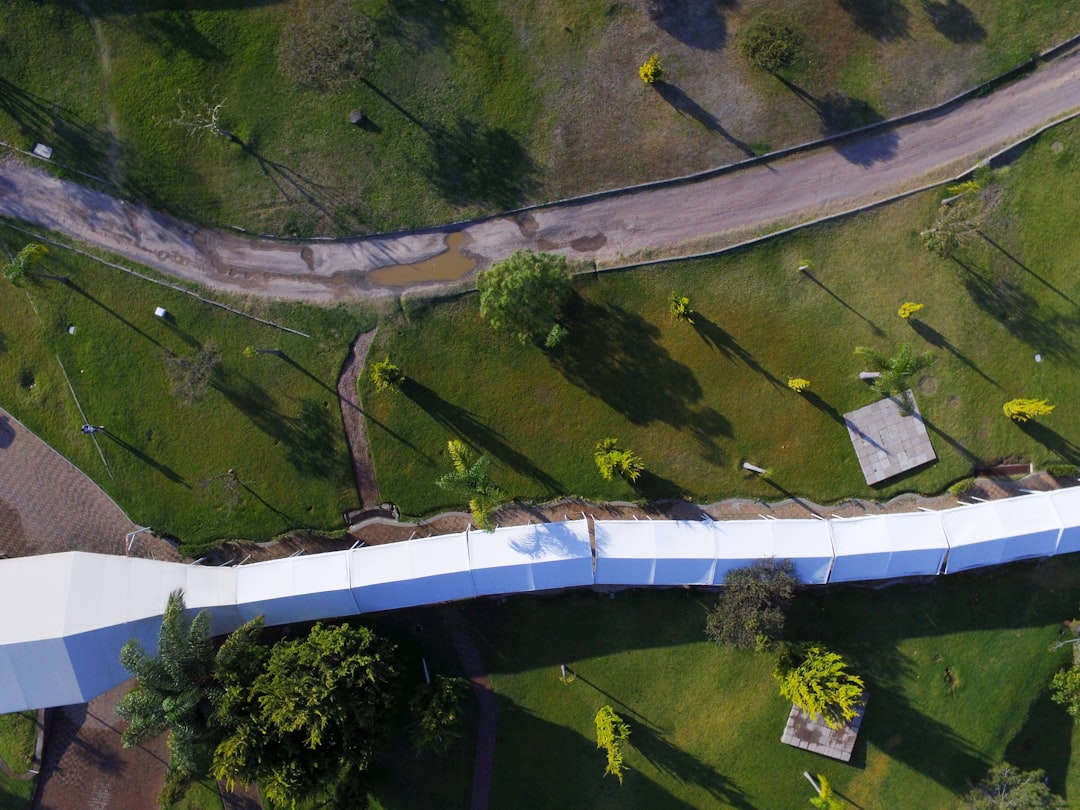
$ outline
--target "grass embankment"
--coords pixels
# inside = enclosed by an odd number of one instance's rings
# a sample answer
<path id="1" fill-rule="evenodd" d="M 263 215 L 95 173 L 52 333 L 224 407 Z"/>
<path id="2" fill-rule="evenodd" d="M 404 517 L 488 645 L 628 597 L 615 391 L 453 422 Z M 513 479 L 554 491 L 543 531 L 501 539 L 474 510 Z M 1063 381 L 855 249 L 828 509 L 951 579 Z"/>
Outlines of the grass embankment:
<path id="1" fill-rule="evenodd" d="M 0 84 L 0 137 L 27 150 L 39 141 L 55 146 L 55 160 L 115 182 L 124 193 L 197 219 L 281 234 L 348 233 L 443 222 L 537 201 L 700 170 L 933 103 L 1001 72 L 1080 29 L 1077 11 L 1052 0 L 971 0 L 965 4 L 900 0 L 871 7 L 855 2 L 809 4 L 785 0 L 721 7 L 711 3 L 614 3 L 598 0 L 454 0 L 440 4 L 357 0 L 377 35 L 373 67 L 339 92 L 299 90 L 281 72 L 280 33 L 300 17 L 306 3 L 259 3 L 210 9 L 199 3 L 139 8 L 118 0 L 89 0 L 101 39 L 75 6 L 11 0 L 0 13 L 3 80 Z M 737 50 L 738 38 L 756 13 L 775 10 L 798 24 L 806 36 L 805 56 L 783 82 L 750 67 Z M 181 117 L 178 98 L 188 111 L 222 102 L 220 122 L 243 141 L 243 147 L 211 134 L 197 140 L 172 122 Z M 646 89 L 636 75 L 639 64 L 655 51 L 666 68 L 662 82 Z M 347 123 L 353 108 L 369 116 L 364 128 Z"/>
<path id="2" fill-rule="evenodd" d="M 826 502 L 854 495 L 883 499 L 904 491 L 936 492 L 979 468 L 1005 459 L 1080 462 L 1080 415 L 1076 410 L 1080 283 L 1074 271 L 1080 236 L 1057 200 L 1080 181 L 1080 129 L 1068 124 L 1039 139 L 997 183 L 992 212 L 952 262 L 924 251 L 917 234 L 932 221 L 939 194 L 925 194 L 839 223 L 809 229 L 722 257 L 577 279 L 567 348 L 559 355 L 511 345 L 480 322 L 476 296 L 411 311 L 381 329 L 371 357 L 391 356 L 410 378 L 401 395 L 375 395 L 365 380 L 364 398 L 372 415 L 369 427 L 381 494 L 412 515 L 455 505 L 432 481 L 450 467 L 444 453 L 447 440 L 458 436 L 495 459 L 495 478 L 513 496 L 540 499 L 571 493 L 601 499 L 656 497 L 680 493 L 699 501 L 740 495 L 775 500 L 791 493 Z M 877 395 L 856 377 L 865 366 L 852 350 L 862 344 L 890 354 L 901 340 L 937 355 L 938 363 L 912 380 L 939 461 L 876 487 L 866 486 L 841 415 L 875 401 Z M 596 442 L 612 435 L 641 456 L 648 470 L 636 486 L 600 480 L 591 455 Z M 1001 405 L 1013 397 L 1049 398 L 1057 411 L 1022 428 L 1003 417 Z M 689 295 L 696 312 L 693 325 L 671 319 L 667 309 L 670 293 Z M 773 471 L 772 481 L 757 479 L 739 468 L 744 459 Z M 798 396 L 785 386 L 789 375 L 811 379 L 810 393 Z M 905 300 L 927 305 L 911 322 L 896 315 Z M 813 265 L 809 273 L 795 270 L 805 260 Z"/>
<path id="3" fill-rule="evenodd" d="M 36 712 L 30 711 L 0 715 L 0 757 L 15 773 L 22 773 L 28 770 L 32 763 L 37 731 L 37 721 Z M 25 810 L 29 807 L 35 784 L 35 780 L 15 780 L 0 773 L 0 810 Z"/>
<path id="4" fill-rule="evenodd" d="M 178 537 L 191 552 L 218 538 L 267 539 L 295 528 L 329 529 L 341 527 L 341 512 L 358 504 L 336 389 L 337 377 L 353 336 L 373 322 L 361 307 L 320 308 L 213 297 L 310 335 L 309 339 L 266 326 L 54 247 L 35 270 L 71 278 L 70 286 L 49 280 L 27 280 L 0 295 L 0 402 L 21 421 L 98 482 L 136 522 Z M 193 357 L 212 342 L 220 349 L 220 361 L 202 401 L 188 405 L 172 393 L 166 357 Z M 61 371 L 62 362 L 88 421 L 108 429 L 97 437 L 112 474 L 106 470 L 91 439 L 78 431 L 84 422 Z M 0 228 L 2 243 L 14 253 L 27 236 Z M 283 352 L 246 358 L 242 351 L 249 345 Z M 169 312 L 168 319 L 154 316 L 159 305 Z"/>
<path id="5" fill-rule="evenodd" d="M 840 652 L 865 679 L 871 697 L 851 764 L 842 764 L 779 743 L 790 704 L 780 698 L 771 673 L 775 656 L 722 649 L 704 639 L 704 614 L 713 597 L 699 592 L 622 592 L 611 601 L 604 594 L 576 593 L 550 598 L 515 598 L 500 606 L 477 605 L 470 609 L 500 702 L 499 744 L 492 806 L 555 807 L 781 808 L 805 806 L 812 793 L 801 772 L 823 773 L 852 806 L 947 808 L 995 763 L 1005 759 L 1025 769 L 1045 768 L 1052 788 L 1074 800 L 1080 785 L 1076 744 L 1080 738 L 1064 709 L 1048 700 L 1049 676 L 1070 657 L 1067 649 L 1047 652 L 1063 631 L 1060 621 L 1076 613 L 1078 560 L 1066 557 L 1041 566 L 1021 565 L 981 575 L 944 578 L 929 586 L 897 586 L 881 591 L 836 587 L 799 594 L 789 624 L 791 638 L 821 641 Z M 603 777 L 604 753 L 596 749 L 593 715 L 608 703 L 631 724 L 625 784 Z M 567 685 L 560 680 L 561 663 L 577 676 Z"/>

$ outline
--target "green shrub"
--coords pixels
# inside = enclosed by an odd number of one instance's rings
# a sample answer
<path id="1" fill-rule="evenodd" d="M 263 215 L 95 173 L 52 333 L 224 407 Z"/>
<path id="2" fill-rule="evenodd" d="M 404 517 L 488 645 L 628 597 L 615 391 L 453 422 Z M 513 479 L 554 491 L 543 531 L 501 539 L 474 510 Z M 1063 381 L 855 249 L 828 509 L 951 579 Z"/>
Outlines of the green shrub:
<path id="1" fill-rule="evenodd" d="M 771 73 L 776 73 L 791 67 L 802 54 L 803 38 L 798 29 L 778 13 L 766 12 L 758 16 L 750 25 L 741 37 L 739 44 L 740 51 L 754 66 Z"/>
<path id="2" fill-rule="evenodd" d="M 949 494 L 956 496 L 960 495 L 968 491 L 974 487 L 975 483 L 974 478 L 966 478 L 952 484 L 948 489 Z"/>
<path id="3" fill-rule="evenodd" d="M 1061 462 L 1056 463 L 1046 464 L 1045 471 L 1052 476 L 1057 477 L 1076 477 L 1078 470 L 1078 465 Z"/>

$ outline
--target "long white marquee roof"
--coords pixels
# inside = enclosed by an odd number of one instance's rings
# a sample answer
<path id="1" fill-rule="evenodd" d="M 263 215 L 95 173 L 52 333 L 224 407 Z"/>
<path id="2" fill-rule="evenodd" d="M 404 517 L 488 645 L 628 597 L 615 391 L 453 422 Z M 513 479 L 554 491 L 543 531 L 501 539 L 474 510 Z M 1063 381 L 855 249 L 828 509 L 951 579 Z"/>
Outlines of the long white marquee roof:
<path id="1" fill-rule="evenodd" d="M 722 584 L 728 570 L 762 559 L 790 559 L 804 585 L 950 573 L 1014 560 L 1080 551 L 1080 487 L 1008 498 L 930 513 L 919 512 L 834 520 L 650 521 L 595 520 L 595 561 L 586 520 L 509 527 L 490 532 L 476 531 L 228 568 L 213 568 L 77 552 L 0 560 L 0 661 L 0 712 L 85 702 L 129 677 L 119 663 L 119 649 L 131 637 L 153 650 L 168 593 L 182 588 L 188 610 L 210 609 L 213 633 L 226 633 L 257 614 L 276 624 L 433 604 L 478 596 L 585 586 L 705 586 Z"/>

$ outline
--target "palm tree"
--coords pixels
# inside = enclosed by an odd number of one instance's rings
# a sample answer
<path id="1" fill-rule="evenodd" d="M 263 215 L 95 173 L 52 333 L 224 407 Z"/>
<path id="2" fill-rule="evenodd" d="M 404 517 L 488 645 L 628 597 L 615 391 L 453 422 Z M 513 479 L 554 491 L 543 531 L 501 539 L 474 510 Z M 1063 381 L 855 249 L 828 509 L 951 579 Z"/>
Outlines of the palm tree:
<path id="1" fill-rule="evenodd" d="M 459 440 L 451 440 L 448 444 L 448 450 L 454 469 L 436 480 L 436 484 L 440 487 L 457 493 L 463 497 L 469 498 L 472 517 L 478 528 L 488 530 L 492 528 L 492 513 L 505 499 L 505 494 L 498 485 L 492 481 L 490 471 L 490 457 L 484 456 L 474 459 L 473 455 L 466 445 Z"/>
<path id="2" fill-rule="evenodd" d="M 879 371 L 879 376 L 870 382 L 876 391 L 886 397 L 899 396 L 905 409 L 911 410 L 912 404 L 907 394 L 912 376 L 934 364 L 937 358 L 931 351 L 917 356 L 909 343 L 899 343 L 895 355 L 888 357 L 869 347 L 857 347 L 854 352 Z"/>

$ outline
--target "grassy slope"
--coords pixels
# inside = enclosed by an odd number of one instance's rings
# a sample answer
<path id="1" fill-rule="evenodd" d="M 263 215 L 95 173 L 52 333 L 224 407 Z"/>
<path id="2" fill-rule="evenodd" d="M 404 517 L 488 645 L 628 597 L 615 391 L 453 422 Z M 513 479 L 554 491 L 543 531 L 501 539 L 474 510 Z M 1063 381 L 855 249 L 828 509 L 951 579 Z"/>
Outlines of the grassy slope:
<path id="1" fill-rule="evenodd" d="M 1068 559 L 1036 567 L 1022 566 L 979 576 L 949 578 L 928 586 L 898 586 L 879 592 L 838 587 L 799 596 L 792 619 L 792 637 L 822 640 L 842 653 L 866 679 L 871 700 L 852 764 L 846 765 L 780 745 L 778 740 L 789 706 L 777 695 L 771 672 L 774 657 L 720 649 L 702 639 L 704 611 L 711 597 L 693 592 L 621 592 L 613 601 L 600 594 L 577 593 L 548 599 L 519 598 L 499 607 L 479 605 L 472 609 L 501 706 L 494 805 L 518 802 L 527 807 L 797 807 L 810 796 L 801 771 L 821 772 L 858 807 L 953 807 L 954 796 L 1003 757 L 1024 768 L 1045 768 L 1055 791 L 1074 797 L 1079 788 L 1073 743 L 1080 741 L 1068 716 L 1046 698 L 1046 683 L 1068 654 L 1045 651 L 1077 604 L 1077 561 Z M 603 753 L 596 750 L 592 714 L 607 702 L 632 723 L 626 784 L 603 778 Z M 563 662 L 578 674 L 567 686 L 558 677 Z M 954 689 L 945 684 L 945 667 L 958 679 Z M 852 615 L 873 619 L 853 623 Z"/>
<path id="2" fill-rule="evenodd" d="M 636 496 L 651 497 L 681 492 L 697 500 L 741 495 L 773 499 L 788 492 L 828 501 L 854 495 L 884 498 L 905 491 L 937 492 L 974 468 L 1009 458 L 1080 461 L 1080 421 L 1074 409 L 1080 288 L 1072 267 L 1080 249 L 1078 234 L 1054 199 L 1080 179 L 1080 129 L 1068 125 L 1040 139 L 1000 182 L 1004 197 L 982 230 L 998 247 L 981 237 L 963 249 L 959 263 L 940 260 L 921 249 L 917 233 L 932 217 L 938 197 L 926 194 L 839 224 L 820 227 L 720 258 L 576 279 L 580 301 L 572 317 L 570 346 L 561 358 L 506 344 L 479 322 L 475 295 L 399 317 L 381 331 L 372 356 L 390 354 L 412 379 L 402 396 L 364 394 L 372 415 L 371 436 L 382 495 L 412 514 L 451 505 L 431 482 L 449 465 L 442 452 L 449 437 L 460 436 L 496 460 L 496 477 L 511 494 L 528 498 L 575 494 L 611 499 L 636 495 L 622 482 L 606 483 L 597 476 L 590 453 L 598 439 L 614 435 L 643 458 L 649 470 Z M 855 378 L 863 363 L 851 353 L 858 344 L 888 352 L 904 339 L 920 351 L 935 350 L 939 363 L 914 381 L 939 463 L 871 489 L 865 485 L 840 414 L 873 402 L 875 394 Z M 1023 430 L 1002 417 L 1000 403 L 1017 396 L 1047 397 L 1060 406 L 1052 416 Z M 665 309 L 671 291 L 690 295 L 697 314 L 694 326 L 672 320 Z M 895 309 L 906 299 L 927 304 L 915 325 L 897 318 Z M 738 468 L 743 459 L 774 469 L 773 483 L 751 478 Z M 809 396 L 795 396 L 785 385 L 788 376 L 804 376 L 814 383 Z M 813 262 L 810 275 L 794 271 L 803 259 Z"/>
<path id="3" fill-rule="evenodd" d="M 358 504 L 335 387 L 348 342 L 371 322 L 361 310 L 236 302 L 239 307 L 313 335 L 311 339 L 290 335 L 54 248 L 40 268 L 72 277 L 72 288 L 49 281 L 12 288 L 0 300 L 0 400 L 13 414 L 102 485 L 137 522 L 174 535 L 193 547 L 221 536 L 266 539 L 293 528 L 338 528 L 342 511 Z M 221 368 L 203 402 L 183 407 L 172 395 L 162 353 L 189 354 L 206 341 L 215 341 L 221 350 Z M 114 475 L 110 478 L 90 441 L 77 430 L 82 423 L 57 361 L 59 355 L 89 420 L 110 430 L 100 441 Z M 291 361 L 273 356 L 242 357 L 242 349 L 250 344 L 283 350 Z M 25 238 L 5 231 L 0 237 L 14 251 Z M 229 491 L 226 473 L 233 468 L 243 486 Z M 156 305 L 168 309 L 170 322 L 153 316 Z"/>
<path id="4" fill-rule="evenodd" d="M 30 768 L 36 739 L 36 712 L 30 712 L 0 715 L 0 758 L 14 770 L 21 773 Z M 24 810 L 29 807 L 35 782 L 10 779 L 0 774 L 0 810 Z"/>
<path id="5" fill-rule="evenodd" d="M 366 79 L 335 95 L 294 90 L 278 71 L 277 37 L 299 3 L 170 3 L 135 12 L 122 0 L 93 0 L 110 66 L 106 74 L 91 28 L 73 6 L 11 0 L 0 12 L 0 137 L 28 149 L 38 140 L 55 145 L 57 160 L 117 181 L 125 192 L 199 219 L 278 233 L 342 233 L 447 221 L 487 211 L 700 169 L 940 100 L 1080 29 L 1076 11 L 1052 0 L 972 0 L 966 4 L 928 4 L 905 0 L 880 5 L 784 0 L 720 8 L 714 3 L 578 0 L 452 0 L 434 5 L 407 0 L 357 0 L 379 29 L 378 60 Z M 754 14 L 768 7 L 795 19 L 807 33 L 807 57 L 789 76 L 805 92 L 801 98 L 772 77 L 750 69 L 734 45 Z M 188 107 L 225 100 L 222 122 L 244 139 L 246 149 L 212 136 L 196 141 L 175 125 L 178 92 Z M 663 55 L 666 84 L 646 90 L 637 79 L 637 66 L 653 51 Z M 371 130 L 349 126 L 346 114 L 357 107 L 369 114 Z"/>

